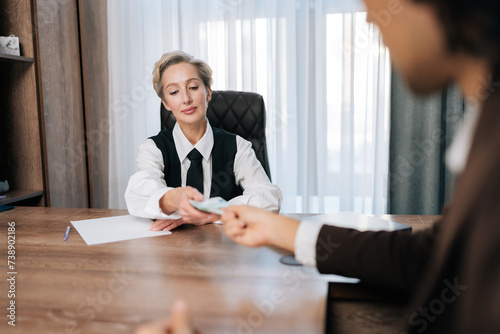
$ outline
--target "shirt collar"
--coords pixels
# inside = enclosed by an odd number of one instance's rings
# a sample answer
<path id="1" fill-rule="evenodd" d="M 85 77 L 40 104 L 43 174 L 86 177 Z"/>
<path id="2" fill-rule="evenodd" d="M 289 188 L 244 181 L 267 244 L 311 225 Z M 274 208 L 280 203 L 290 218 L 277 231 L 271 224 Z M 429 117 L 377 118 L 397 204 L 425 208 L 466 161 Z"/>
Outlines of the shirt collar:
<path id="1" fill-rule="evenodd" d="M 179 125 L 176 123 L 173 130 L 173 137 L 178 156 L 181 163 L 186 159 L 187 155 L 195 148 L 200 152 L 205 160 L 208 161 L 213 147 L 214 142 L 213 131 L 209 122 L 207 118 L 207 126 L 206 131 L 202 138 L 194 145 L 191 144 L 182 131 Z"/>
<path id="2" fill-rule="evenodd" d="M 477 104 L 473 101 L 467 101 L 463 119 L 461 124 L 458 127 L 453 138 L 452 143 L 446 152 L 445 161 L 448 168 L 455 175 L 461 174 L 465 168 L 472 144 L 480 113 L 480 110 Z"/>

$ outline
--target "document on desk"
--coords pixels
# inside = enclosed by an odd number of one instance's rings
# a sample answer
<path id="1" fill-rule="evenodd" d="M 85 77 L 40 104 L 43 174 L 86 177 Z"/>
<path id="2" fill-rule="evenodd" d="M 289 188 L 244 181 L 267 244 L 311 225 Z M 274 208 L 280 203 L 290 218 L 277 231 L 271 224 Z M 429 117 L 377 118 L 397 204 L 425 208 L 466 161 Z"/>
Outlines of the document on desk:
<path id="1" fill-rule="evenodd" d="M 75 221 L 71 221 L 72 224 L 88 245 L 92 245 L 106 243 L 128 240 L 147 237 L 151 237 L 171 234 L 171 231 L 150 231 L 148 230 L 152 223 L 153 223 L 151 219 L 137 217 L 129 215 L 121 216 Z"/>
<path id="2" fill-rule="evenodd" d="M 330 214 L 318 215 L 300 219 L 302 220 L 311 221 L 335 226 L 355 229 L 361 231 L 380 231 L 384 230 L 388 231 L 401 230 L 412 230 L 410 226 L 387 220 L 380 218 L 348 211 Z"/>

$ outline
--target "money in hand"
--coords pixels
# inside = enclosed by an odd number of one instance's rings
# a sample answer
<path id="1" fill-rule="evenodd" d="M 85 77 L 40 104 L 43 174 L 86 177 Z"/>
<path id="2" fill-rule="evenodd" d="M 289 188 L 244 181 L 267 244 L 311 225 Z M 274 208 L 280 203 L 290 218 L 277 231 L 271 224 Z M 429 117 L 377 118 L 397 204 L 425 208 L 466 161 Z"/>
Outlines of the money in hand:
<path id="1" fill-rule="evenodd" d="M 201 211 L 212 213 L 219 215 L 223 214 L 222 208 L 228 207 L 228 202 L 222 198 L 220 197 L 215 197 L 213 198 L 206 199 L 202 201 L 197 202 L 199 201 L 190 200 L 190 203 L 197 209 Z"/>

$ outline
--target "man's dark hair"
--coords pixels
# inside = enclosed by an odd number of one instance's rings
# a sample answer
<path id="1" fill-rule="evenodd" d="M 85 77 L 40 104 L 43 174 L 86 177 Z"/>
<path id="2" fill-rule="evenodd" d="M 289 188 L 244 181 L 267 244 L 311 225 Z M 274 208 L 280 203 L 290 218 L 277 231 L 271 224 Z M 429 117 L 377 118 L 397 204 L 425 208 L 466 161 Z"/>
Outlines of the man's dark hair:
<path id="1" fill-rule="evenodd" d="M 452 52 L 463 51 L 475 56 L 483 57 L 489 60 L 497 78 L 500 73 L 500 0 L 413 0 L 415 1 L 428 3 L 434 5 L 444 26 L 447 35 L 448 45 Z"/>

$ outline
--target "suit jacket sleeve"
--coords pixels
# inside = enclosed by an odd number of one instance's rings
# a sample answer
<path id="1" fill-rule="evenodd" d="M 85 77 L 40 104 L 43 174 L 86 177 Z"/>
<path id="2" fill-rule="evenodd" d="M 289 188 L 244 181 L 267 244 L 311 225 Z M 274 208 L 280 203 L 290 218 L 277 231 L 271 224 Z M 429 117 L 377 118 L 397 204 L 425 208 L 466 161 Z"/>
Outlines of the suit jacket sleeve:
<path id="1" fill-rule="evenodd" d="M 409 231 L 397 231 L 389 232 L 385 231 L 375 232 L 368 231 L 362 232 L 356 230 L 326 225 L 320 230 L 316 246 L 316 255 L 317 267 L 320 272 L 326 274 L 334 274 L 358 278 L 367 283 L 407 292 L 411 290 L 419 280 L 427 265 L 440 224 L 438 221 L 431 228 L 411 234 Z"/>

